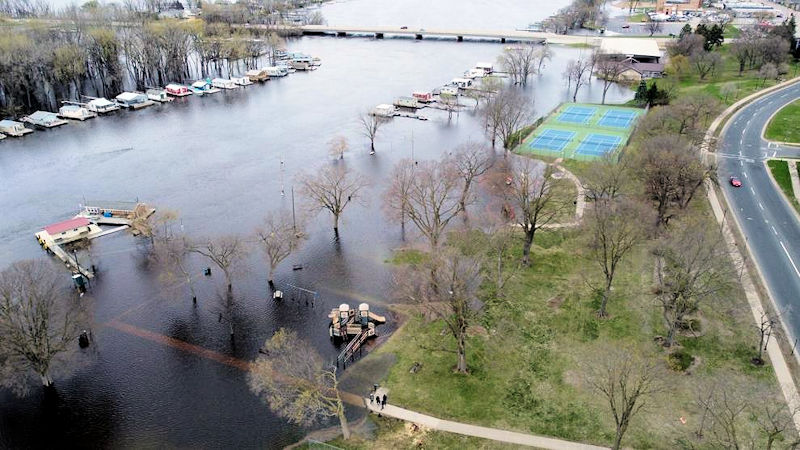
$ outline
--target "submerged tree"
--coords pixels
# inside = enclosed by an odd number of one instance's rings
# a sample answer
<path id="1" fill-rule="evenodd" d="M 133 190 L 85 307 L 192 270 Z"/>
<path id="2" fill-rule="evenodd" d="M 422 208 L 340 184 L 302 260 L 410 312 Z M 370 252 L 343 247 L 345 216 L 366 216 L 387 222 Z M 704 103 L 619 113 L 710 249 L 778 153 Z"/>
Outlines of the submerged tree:
<path id="1" fill-rule="evenodd" d="M 379 116 L 371 112 L 366 112 L 359 116 L 360 133 L 370 140 L 370 154 L 375 154 L 375 141 L 380 130 L 384 124 L 388 122 L 388 121 L 385 117 Z"/>
<path id="2" fill-rule="evenodd" d="M 286 214 L 277 212 L 268 216 L 261 227 L 256 230 L 256 237 L 261 244 L 269 265 L 268 283 L 272 288 L 274 285 L 274 273 L 279 264 L 298 248 L 302 242 L 304 235 Z"/>
<path id="3" fill-rule="evenodd" d="M 368 182 L 358 174 L 341 165 L 323 167 L 314 175 L 305 175 L 300 178 L 301 188 L 301 193 L 307 197 L 312 206 L 316 209 L 328 210 L 333 216 L 334 222 L 333 226 L 334 232 L 338 237 L 339 222 L 341 214 L 350 203 L 358 199 L 364 189 L 368 186 Z"/>
<path id="4" fill-rule="evenodd" d="M 22 394 L 27 392 L 29 377 L 32 373 L 39 377 L 44 387 L 53 386 L 53 374 L 62 371 L 68 371 L 70 366 L 74 363 L 78 346 L 77 338 L 88 325 L 89 316 L 85 298 L 81 299 L 68 290 L 62 281 L 66 276 L 49 262 L 40 260 L 26 260 L 17 262 L 0 272 L 0 386 L 7 386 Z"/>
<path id="5" fill-rule="evenodd" d="M 456 148 L 455 152 L 451 155 L 450 160 L 459 176 L 461 177 L 462 185 L 461 195 L 459 201 L 460 207 L 462 211 L 466 211 L 466 205 L 472 192 L 473 183 L 479 177 L 483 175 L 491 168 L 494 161 L 493 154 L 488 151 L 484 146 L 475 142 L 468 142 Z"/>
<path id="6" fill-rule="evenodd" d="M 243 261 L 247 253 L 247 249 L 245 243 L 241 237 L 235 234 L 231 234 L 214 238 L 210 238 L 198 241 L 192 245 L 192 251 L 206 257 L 220 269 L 224 272 L 228 296 L 231 296 L 233 280 L 234 276 L 241 270 Z"/>
<path id="7" fill-rule="evenodd" d="M 310 426 L 327 417 L 338 417 L 344 439 L 349 439 L 350 433 L 342 399 L 340 393 L 336 367 L 325 364 L 314 347 L 298 336 L 296 332 L 280 329 L 265 343 L 248 376 L 248 381 L 251 391 L 268 403 L 271 409 L 277 414 L 293 423 L 303 426 Z"/>
<path id="8" fill-rule="evenodd" d="M 497 139 L 502 143 L 503 147 L 506 151 L 511 150 L 512 138 L 516 132 L 531 122 L 533 114 L 533 99 L 527 97 L 518 89 L 504 88 L 486 102 L 481 110 L 482 117 L 484 121 L 487 135 L 494 149 Z"/>

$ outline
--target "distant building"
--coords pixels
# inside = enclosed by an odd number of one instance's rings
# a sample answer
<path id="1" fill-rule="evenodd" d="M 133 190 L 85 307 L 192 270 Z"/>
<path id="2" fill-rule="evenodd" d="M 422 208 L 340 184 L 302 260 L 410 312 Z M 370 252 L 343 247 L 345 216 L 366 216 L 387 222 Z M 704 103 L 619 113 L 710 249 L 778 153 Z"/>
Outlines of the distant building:
<path id="1" fill-rule="evenodd" d="M 661 78 L 663 74 L 665 66 L 661 63 L 641 63 L 634 60 L 629 60 L 619 63 L 624 67 L 620 73 L 620 81 L 638 82 L 638 81 L 655 78 Z"/>
<path id="2" fill-rule="evenodd" d="M 674 14 L 681 11 L 695 11 L 701 9 L 702 0 L 656 0 L 656 12 L 670 14 Z"/>
<path id="3" fill-rule="evenodd" d="M 604 57 L 613 60 L 622 62 L 628 60 L 635 60 L 640 63 L 658 63 L 663 55 L 656 41 L 651 39 L 619 38 L 612 38 L 601 40 L 600 52 Z"/>

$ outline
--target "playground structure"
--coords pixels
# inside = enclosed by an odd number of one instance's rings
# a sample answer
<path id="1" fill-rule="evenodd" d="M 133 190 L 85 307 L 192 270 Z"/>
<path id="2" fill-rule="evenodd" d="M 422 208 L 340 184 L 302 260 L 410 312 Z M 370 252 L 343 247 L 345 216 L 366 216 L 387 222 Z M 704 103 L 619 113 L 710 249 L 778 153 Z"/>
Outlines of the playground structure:
<path id="1" fill-rule="evenodd" d="M 355 352 L 361 349 L 362 345 L 368 338 L 376 336 L 375 328 L 376 324 L 381 324 L 386 322 L 386 318 L 371 312 L 367 303 L 361 303 L 356 311 L 350 308 L 348 304 L 343 303 L 338 308 L 332 309 L 329 315 L 331 322 L 329 329 L 329 334 L 332 340 L 337 341 L 350 341 L 340 353 L 337 359 L 337 365 L 341 363 L 344 365 L 355 356 Z"/>

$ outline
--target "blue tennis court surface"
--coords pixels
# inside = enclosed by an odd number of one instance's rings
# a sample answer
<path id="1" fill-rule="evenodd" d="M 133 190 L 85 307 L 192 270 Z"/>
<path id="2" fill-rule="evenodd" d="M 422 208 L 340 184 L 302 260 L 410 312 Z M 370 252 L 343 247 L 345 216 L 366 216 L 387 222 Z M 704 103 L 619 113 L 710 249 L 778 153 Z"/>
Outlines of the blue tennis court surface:
<path id="1" fill-rule="evenodd" d="M 586 124 L 595 113 L 598 108 L 579 106 L 569 106 L 558 116 L 557 120 L 560 122 L 564 122 Z"/>
<path id="2" fill-rule="evenodd" d="M 560 152 L 572 139 L 576 134 L 573 132 L 553 129 L 548 127 L 529 144 L 530 148 L 555 152 Z"/>
<path id="3" fill-rule="evenodd" d="M 577 154 L 596 156 L 601 156 L 612 151 L 618 147 L 622 141 L 622 138 L 615 136 L 599 134 L 588 134 L 581 142 L 576 151 Z"/>
<path id="4" fill-rule="evenodd" d="M 599 126 L 622 128 L 628 128 L 636 117 L 637 113 L 631 111 L 617 110 L 608 110 L 598 122 Z"/>

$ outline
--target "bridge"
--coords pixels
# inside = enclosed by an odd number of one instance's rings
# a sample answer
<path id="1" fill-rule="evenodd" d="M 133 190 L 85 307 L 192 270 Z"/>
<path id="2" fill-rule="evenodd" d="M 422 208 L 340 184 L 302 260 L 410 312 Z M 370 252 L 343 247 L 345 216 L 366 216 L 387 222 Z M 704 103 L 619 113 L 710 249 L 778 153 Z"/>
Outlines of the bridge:
<path id="1" fill-rule="evenodd" d="M 537 32 L 510 30 L 481 30 L 459 29 L 411 29 L 399 27 L 360 26 L 305 25 L 299 27 L 303 35 L 330 35 L 344 37 L 351 35 L 371 35 L 379 39 L 388 35 L 410 37 L 421 40 L 426 37 L 453 38 L 461 43 L 465 38 L 478 39 L 487 39 L 496 40 L 502 43 L 511 42 L 527 42 L 570 45 L 586 45 L 599 46 L 604 39 L 618 39 L 614 37 L 605 37 L 581 35 L 565 35 L 546 32 Z M 666 39 L 659 38 L 655 41 L 662 45 Z"/>

